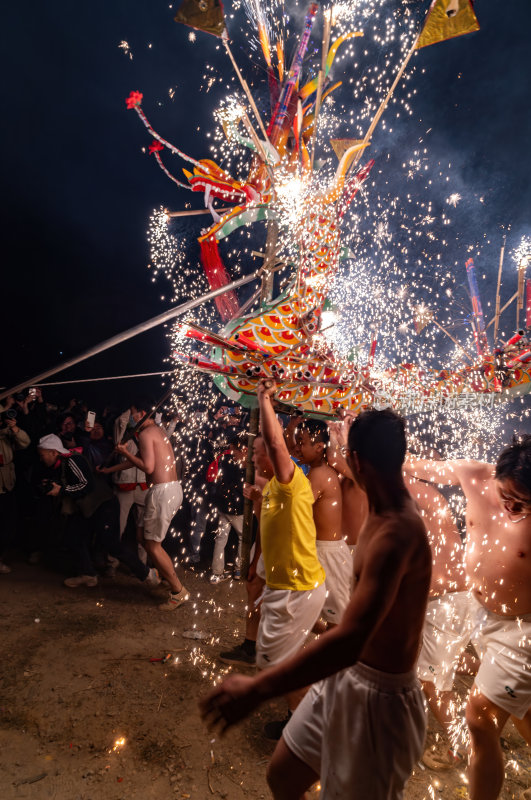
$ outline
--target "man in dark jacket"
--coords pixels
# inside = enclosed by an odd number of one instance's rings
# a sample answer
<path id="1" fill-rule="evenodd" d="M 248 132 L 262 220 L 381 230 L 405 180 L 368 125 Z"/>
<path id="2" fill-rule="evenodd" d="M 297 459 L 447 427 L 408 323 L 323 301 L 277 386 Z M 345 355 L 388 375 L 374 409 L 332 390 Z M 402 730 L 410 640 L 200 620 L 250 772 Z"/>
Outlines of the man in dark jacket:
<path id="1" fill-rule="evenodd" d="M 98 581 L 91 554 L 91 541 L 100 550 L 105 552 L 127 565 L 136 577 L 153 587 L 161 583 L 156 570 L 150 569 L 140 561 L 137 555 L 121 544 L 119 532 L 119 504 L 113 492 L 103 479 L 93 474 L 87 461 L 81 454 L 65 449 L 57 435 L 51 434 L 40 438 L 38 450 L 41 461 L 56 472 L 46 491 L 47 495 L 60 498 L 61 512 L 67 517 L 66 534 L 67 545 L 73 551 L 78 575 L 65 579 L 65 585 L 72 588 L 84 585 L 94 588 Z"/>
<path id="2" fill-rule="evenodd" d="M 243 488 L 245 476 L 245 465 L 247 453 L 247 448 L 244 442 L 245 437 L 234 436 L 230 441 L 228 449 L 221 454 L 216 461 L 217 473 L 215 479 L 213 491 L 213 500 L 219 512 L 219 522 L 215 537 L 212 565 L 212 573 L 210 577 L 210 582 L 216 584 L 230 578 L 229 574 L 224 571 L 225 564 L 224 551 L 227 544 L 231 527 L 235 529 L 238 535 L 238 551 L 233 578 L 240 579 L 242 535 L 243 523 Z"/>

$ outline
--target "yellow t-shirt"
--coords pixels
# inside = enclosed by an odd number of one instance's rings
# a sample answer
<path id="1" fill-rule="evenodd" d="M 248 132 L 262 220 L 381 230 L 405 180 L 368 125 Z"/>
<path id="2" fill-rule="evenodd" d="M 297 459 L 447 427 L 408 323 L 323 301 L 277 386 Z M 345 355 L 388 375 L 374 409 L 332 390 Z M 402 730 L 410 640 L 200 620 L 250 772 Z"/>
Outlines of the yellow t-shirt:
<path id="1" fill-rule="evenodd" d="M 314 498 L 310 483 L 300 468 L 295 465 L 293 477 L 289 484 L 281 484 L 275 476 L 264 486 L 260 525 L 261 544 L 266 576 L 266 583 L 269 588 L 287 590 L 310 590 L 322 584 L 325 579 L 325 573 L 317 557 L 316 544 L 316 531 L 313 516 L 313 506 Z"/>

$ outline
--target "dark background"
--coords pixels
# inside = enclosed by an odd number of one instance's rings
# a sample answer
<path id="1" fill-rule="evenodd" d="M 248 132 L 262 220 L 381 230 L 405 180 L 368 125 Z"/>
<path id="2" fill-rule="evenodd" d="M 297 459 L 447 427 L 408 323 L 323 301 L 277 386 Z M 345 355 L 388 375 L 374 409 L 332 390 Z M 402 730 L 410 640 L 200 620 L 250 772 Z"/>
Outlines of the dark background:
<path id="1" fill-rule="evenodd" d="M 9 4 L 3 16 L 2 73 L 3 78 L 1 147 L 2 169 L 2 352 L 0 360 L 0 385 L 8 387 L 168 308 L 167 285 L 152 283 L 146 264 L 150 261 L 146 233 L 150 212 L 161 205 L 181 209 L 188 200 L 199 209 L 203 200 L 176 188 L 141 150 L 151 139 L 133 112 L 126 110 L 124 100 L 132 89 L 142 90 L 146 112 L 156 128 L 194 157 L 208 157 L 206 131 L 210 129 L 215 98 L 200 90 L 207 63 L 233 77 L 229 63 L 213 37 L 198 32 L 195 44 L 188 42 L 189 29 L 175 23 L 168 2 L 137 0 L 75 4 L 59 0 L 54 3 Z M 417 88 L 413 115 L 403 121 L 393 137 L 380 130 L 370 155 L 378 157 L 393 149 L 406 159 L 422 133 L 430 128 L 430 160 L 452 161 L 452 190 L 463 194 L 452 235 L 458 248 L 463 241 L 490 238 L 482 266 L 489 282 L 495 281 L 501 235 L 510 226 L 508 245 L 515 246 L 523 233 L 531 234 L 530 135 L 531 129 L 530 2 L 517 0 L 504 4 L 490 0 L 477 0 L 475 7 L 482 31 L 425 49 L 416 58 L 416 72 L 406 88 Z M 169 348 L 163 329 L 157 329 L 61 374 L 55 379 L 162 370 Z M 138 381 L 103 383 L 104 393 L 123 397 Z M 246 44 L 231 21 L 236 59 L 246 68 Z M 420 0 L 408 4 L 420 21 L 429 4 Z M 132 61 L 117 46 L 122 39 L 131 44 Z M 89 398 L 94 388 L 83 388 L 65 392 Z M 396 175 L 396 194 L 403 190 L 403 177 Z M 173 101 L 168 98 L 169 86 L 177 87 Z M 155 393 L 160 380 L 150 384 Z"/>

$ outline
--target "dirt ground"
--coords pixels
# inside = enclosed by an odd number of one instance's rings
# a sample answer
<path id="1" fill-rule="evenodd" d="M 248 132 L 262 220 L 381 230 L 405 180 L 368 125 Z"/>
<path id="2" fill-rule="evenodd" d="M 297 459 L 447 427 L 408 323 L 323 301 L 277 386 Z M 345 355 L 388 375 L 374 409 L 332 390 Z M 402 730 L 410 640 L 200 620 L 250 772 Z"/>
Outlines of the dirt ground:
<path id="1" fill-rule="evenodd" d="M 245 588 L 239 582 L 214 586 L 192 573 L 182 574 L 193 600 L 174 612 L 163 612 L 156 607 L 165 592 L 146 589 L 129 576 L 120 573 L 116 579 L 101 579 L 98 588 L 70 590 L 62 586 L 61 576 L 44 568 L 14 561 L 11 574 L 0 576 L 1 629 L 0 708 L 0 799 L 30 798 L 34 800 L 114 800 L 191 798 L 195 800 L 269 798 L 264 769 L 274 747 L 260 734 L 264 722 L 284 715 L 282 704 L 268 706 L 222 740 L 209 734 L 198 717 L 197 700 L 220 674 L 230 670 L 216 660 L 217 652 L 242 640 Z M 405 793 L 406 800 L 466 798 L 466 779 L 462 768 L 435 773 L 418 765 Z M 502 799 L 517 798 L 531 783 L 531 759 L 529 750 L 512 726 L 503 733 L 508 767 Z M 182 635 L 195 629 L 207 638 L 191 639 Z M 428 741 L 433 742 L 437 732 L 432 719 Z M 172 653 L 169 663 L 149 661 Z M 459 679 L 462 692 L 466 690 L 466 679 Z"/>

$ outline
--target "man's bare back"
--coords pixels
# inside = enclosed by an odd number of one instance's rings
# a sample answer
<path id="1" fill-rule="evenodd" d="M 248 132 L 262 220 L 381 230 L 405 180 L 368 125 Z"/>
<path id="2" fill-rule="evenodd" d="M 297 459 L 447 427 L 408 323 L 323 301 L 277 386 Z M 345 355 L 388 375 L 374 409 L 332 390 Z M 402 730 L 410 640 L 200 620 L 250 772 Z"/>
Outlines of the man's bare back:
<path id="1" fill-rule="evenodd" d="M 174 452 L 170 442 L 163 431 L 154 423 L 148 422 L 141 430 L 138 436 L 140 456 L 149 472 L 146 471 L 148 483 L 152 485 L 177 481 L 177 477 Z"/>
<path id="2" fill-rule="evenodd" d="M 361 487 L 352 479 L 346 476 L 341 480 L 342 508 L 341 535 L 349 546 L 356 546 L 360 532 L 366 520 L 368 512 L 368 507 L 367 496 Z"/>
<path id="3" fill-rule="evenodd" d="M 340 483 L 337 473 L 328 464 L 324 463 L 319 466 L 310 468 L 308 475 L 315 499 L 313 507 L 313 515 L 316 528 L 316 539 L 324 541 L 341 540 L 342 500 Z"/>
<path id="4" fill-rule="evenodd" d="M 355 601 L 358 586 L 363 584 L 363 574 L 367 563 L 375 564 L 389 548 L 398 549 L 405 554 L 400 566 L 403 576 L 386 614 L 374 634 L 366 644 L 360 656 L 360 661 L 376 669 L 390 673 L 404 673 L 413 669 L 417 658 L 424 620 L 431 577 L 431 552 L 425 527 L 411 498 L 405 502 L 403 510 L 392 513 L 377 514 L 370 511 L 366 522 L 360 534 L 357 546 L 355 562 L 355 584 L 353 595 Z"/>
<path id="5" fill-rule="evenodd" d="M 448 504 L 444 496 L 433 485 L 406 475 L 405 480 L 406 485 L 426 525 L 428 538 L 432 553 L 432 576 L 430 590 L 430 598 L 450 592 L 464 591 L 467 587 L 465 572 L 465 550 Z"/>

